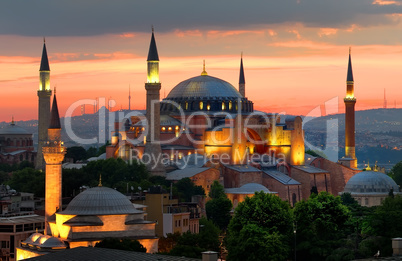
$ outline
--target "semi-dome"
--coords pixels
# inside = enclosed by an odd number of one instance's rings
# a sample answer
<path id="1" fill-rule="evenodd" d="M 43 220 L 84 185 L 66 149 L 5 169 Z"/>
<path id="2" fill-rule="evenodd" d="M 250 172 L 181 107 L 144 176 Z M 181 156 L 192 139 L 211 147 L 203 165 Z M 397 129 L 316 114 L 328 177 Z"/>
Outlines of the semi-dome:
<path id="1" fill-rule="evenodd" d="M 232 98 L 236 99 L 239 98 L 243 98 L 242 96 L 233 85 L 221 79 L 207 75 L 201 75 L 182 81 L 172 89 L 166 98 L 168 99 L 177 98 L 197 97 L 204 98 Z"/>
<path id="2" fill-rule="evenodd" d="M 106 215 L 127 214 L 131 214 L 142 213 L 142 212 L 134 208 L 133 204 L 121 193 L 116 190 L 106 187 L 99 186 L 92 188 L 86 190 L 77 195 L 68 205 L 66 209 L 59 214 L 76 215 Z"/>
<path id="3" fill-rule="evenodd" d="M 374 171 L 363 171 L 356 174 L 352 177 L 350 179 L 347 183 L 344 189 L 344 192 L 355 193 L 389 193 L 390 189 L 392 188 L 394 192 L 399 192 L 399 188 L 395 181 L 387 175 L 383 173 Z"/>

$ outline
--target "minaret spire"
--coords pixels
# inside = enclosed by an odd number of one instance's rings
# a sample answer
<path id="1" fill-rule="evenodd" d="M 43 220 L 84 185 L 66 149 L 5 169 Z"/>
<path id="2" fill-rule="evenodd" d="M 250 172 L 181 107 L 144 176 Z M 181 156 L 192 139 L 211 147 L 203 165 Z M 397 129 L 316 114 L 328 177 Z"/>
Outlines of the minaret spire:
<path id="1" fill-rule="evenodd" d="M 147 127 L 145 145 L 143 159 L 148 161 L 147 168 L 150 171 L 151 175 L 164 176 L 165 174 L 165 169 L 163 164 L 161 155 L 162 153 L 160 142 L 160 94 L 161 84 L 159 80 L 159 58 L 156 45 L 153 26 L 152 29 L 152 33 L 147 62 L 147 83 L 145 84 L 146 94 L 146 111 Z"/>
<path id="2" fill-rule="evenodd" d="M 241 53 L 240 69 L 239 82 L 239 91 L 242 96 L 245 97 L 245 78 L 244 74 L 243 61 L 242 56 L 243 58 L 243 53 Z"/>
<path id="3" fill-rule="evenodd" d="M 155 39 L 153 25 L 152 27 L 152 33 L 150 45 L 148 54 L 147 63 L 148 70 L 147 75 L 147 83 L 159 83 L 159 58 Z"/>
<path id="4" fill-rule="evenodd" d="M 40 66 L 39 73 L 39 88 L 37 94 L 39 99 L 38 106 L 38 146 L 36 164 L 36 169 L 44 169 L 44 161 L 43 157 L 42 148 L 48 139 L 48 133 L 47 129 L 49 124 L 50 116 L 50 98 L 52 92 L 50 88 L 50 68 L 49 63 L 46 46 L 45 38 L 43 38 L 43 47 Z"/>
<path id="5" fill-rule="evenodd" d="M 129 84 L 129 97 L 128 95 L 129 103 L 129 108 L 128 108 L 130 112 L 131 110 L 131 87 Z"/>
<path id="6" fill-rule="evenodd" d="M 49 224 L 50 219 L 57 211 L 61 211 L 62 207 L 62 164 L 66 151 L 61 140 L 61 127 L 56 96 L 54 94 L 53 101 L 49 126 L 47 130 L 48 132 L 48 139 L 46 143 L 43 147 L 43 155 L 46 163 L 45 180 L 45 235 L 51 234 L 51 228 Z"/>
<path id="7" fill-rule="evenodd" d="M 56 90 L 53 92 L 55 92 L 53 97 L 53 101 L 51 113 L 49 127 L 49 129 L 61 129 L 60 119 L 59 114 L 57 102 L 56 95 Z"/>
<path id="8" fill-rule="evenodd" d="M 355 107 L 356 99 L 354 95 L 354 82 L 352 69 L 351 52 L 351 48 L 349 48 L 349 56 L 347 73 L 346 86 L 347 84 L 346 97 L 344 98 L 345 108 L 345 157 L 339 161 L 351 168 L 357 168 L 357 161 L 355 153 Z"/>

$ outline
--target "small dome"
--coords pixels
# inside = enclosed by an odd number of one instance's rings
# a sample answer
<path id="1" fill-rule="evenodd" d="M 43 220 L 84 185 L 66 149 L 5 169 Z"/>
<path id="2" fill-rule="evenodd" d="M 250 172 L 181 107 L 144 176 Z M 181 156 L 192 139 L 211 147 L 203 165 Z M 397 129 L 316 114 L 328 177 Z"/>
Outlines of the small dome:
<path id="1" fill-rule="evenodd" d="M 229 188 L 225 189 L 226 194 L 227 193 L 234 194 L 254 194 L 255 192 L 259 192 L 261 191 L 265 193 L 274 193 L 276 192 L 271 192 L 269 189 L 262 185 L 257 183 L 248 183 L 238 188 Z"/>
<path id="2" fill-rule="evenodd" d="M 172 89 L 166 98 L 166 99 L 185 98 L 191 97 L 210 98 L 231 98 L 235 99 L 239 98 L 243 98 L 242 96 L 235 87 L 229 83 L 225 81 L 218 78 L 206 75 L 201 75 L 186 80 L 181 82 Z"/>
<path id="3" fill-rule="evenodd" d="M 107 215 L 126 214 L 130 214 L 143 213 L 143 212 L 136 210 L 131 202 L 121 193 L 116 190 L 106 187 L 101 186 L 88 189 L 84 191 L 79 194 L 69 203 L 67 207 L 64 211 L 60 212 L 60 214 L 77 215 Z"/>
<path id="4" fill-rule="evenodd" d="M 23 243 L 30 244 L 34 243 L 39 237 L 43 236 L 43 234 L 39 233 L 35 232 L 37 233 L 34 233 L 30 236 L 24 241 L 23 242 Z"/>
<path id="5" fill-rule="evenodd" d="M 387 175 L 383 173 L 379 172 L 371 171 L 363 171 L 356 174 L 350 178 L 345 187 L 343 192 L 354 193 L 388 193 L 392 187 L 394 192 L 399 192 L 399 188 L 395 181 Z"/>
<path id="6" fill-rule="evenodd" d="M 55 237 L 48 237 L 44 242 L 39 245 L 38 246 L 38 247 L 43 248 L 49 248 L 53 249 L 54 248 L 65 248 L 67 247 L 65 243 L 60 239 Z"/>
<path id="7" fill-rule="evenodd" d="M 21 135 L 33 135 L 27 131 L 23 128 L 18 126 L 13 123 L 4 128 L 0 129 L 0 135 L 16 135 L 14 134 Z"/>

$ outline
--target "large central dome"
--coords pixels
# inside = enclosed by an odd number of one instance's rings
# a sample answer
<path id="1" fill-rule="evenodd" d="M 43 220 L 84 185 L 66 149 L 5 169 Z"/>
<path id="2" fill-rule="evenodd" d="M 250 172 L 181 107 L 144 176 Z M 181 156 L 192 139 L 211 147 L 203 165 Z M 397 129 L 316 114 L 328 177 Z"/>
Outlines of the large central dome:
<path id="1" fill-rule="evenodd" d="M 212 112 L 210 113 L 221 112 L 235 113 L 239 111 L 247 113 L 253 111 L 253 103 L 241 95 L 235 87 L 229 83 L 221 79 L 207 75 L 204 69 L 201 75 L 182 81 L 172 89 L 168 95 L 161 104 L 161 112 L 166 113 L 178 113 L 182 111 L 189 113 L 204 111 L 205 113 Z"/>
<path id="2" fill-rule="evenodd" d="M 208 98 L 216 98 L 231 99 L 243 98 L 241 94 L 229 83 L 225 81 L 218 78 L 207 75 L 201 75 L 185 80 L 181 82 L 172 89 L 166 98 L 168 99 L 181 98 L 193 97 Z"/>

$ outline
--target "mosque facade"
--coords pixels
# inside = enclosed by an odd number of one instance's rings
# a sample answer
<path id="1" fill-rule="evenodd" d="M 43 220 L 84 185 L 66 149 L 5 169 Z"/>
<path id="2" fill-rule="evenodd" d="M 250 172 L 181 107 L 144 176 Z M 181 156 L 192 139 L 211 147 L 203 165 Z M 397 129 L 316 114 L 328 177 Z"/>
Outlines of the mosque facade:
<path id="1" fill-rule="evenodd" d="M 357 170 L 354 142 L 354 105 L 356 101 L 354 94 L 354 84 L 350 53 L 347 73 L 345 105 L 346 109 L 345 113 L 346 121 L 345 138 L 346 156 L 337 162 L 327 162 L 305 154 L 304 135 L 302 118 L 298 116 L 281 119 L 281 115 L 262 112 L 254 110 L 253 102 L 247 98 L 245 75 L 242 57 L 240 63 L 239 84 L 237 89 L 226 81 L 210 75 L 205 68 L 205 61 L 201 74 L 183 81 L 176 85 L 164 99 L 159 100 L 159 90 L 154 89 L 150 96 L 148 84 L 154 82 L 160 90 L 159 73 L 159 60 L 153 31 L 148 55 L 147 102 L 146 116 L 135 113 L 123 121 L 116 122 L 111 144 L 106 150 L 106 157 L 120 157 L 126 160 L 136 158 L 151 165 L 156 163 L 143 159 L 158 158 L 164 164 L 166 172 L 160 171 L 160 161 L 157 165 L 158 171 L 149 170 L 152 175 L 162 175 L 173 181 L 187 176 L 197 184 L 202 184 L 207 193 L 213 180 L 220 180 L 226 189 L 238 189 L 248 184 L 259 184 L 293 204 L 298 201 L 309 197 L 312 190 L 325 191 L 336 195 L 341 192 L 350 178 L 361 170 Z M 202 165 L 192 163 L 194 158 L 201 158 Z M 150 142 L 156 154 L 146 148 Z M 148 107 L 152 103 L 158 106 L 153 108 Z M 203 168 L 198 171 L 194 167 Z"/>

